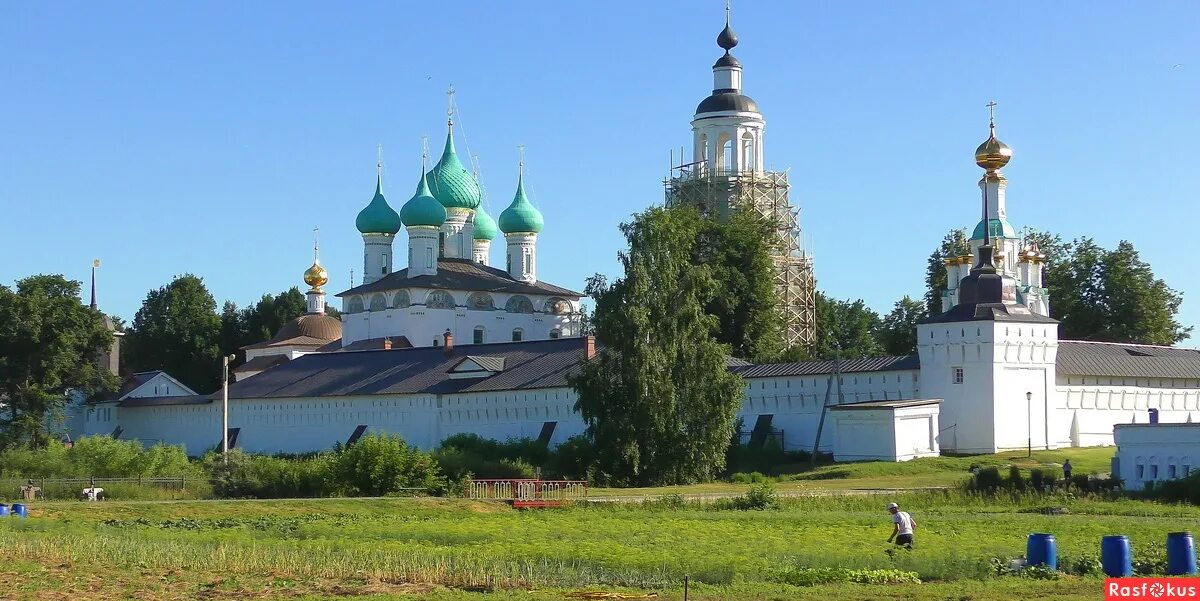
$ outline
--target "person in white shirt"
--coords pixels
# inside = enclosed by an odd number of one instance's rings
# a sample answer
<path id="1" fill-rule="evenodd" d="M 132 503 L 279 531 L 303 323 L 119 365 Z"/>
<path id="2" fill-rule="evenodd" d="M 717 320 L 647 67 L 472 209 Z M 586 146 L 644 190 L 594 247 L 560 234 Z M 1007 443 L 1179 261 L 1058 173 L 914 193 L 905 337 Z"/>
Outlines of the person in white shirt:
<path id="1" fill-rule="evenodd" d="M 897 503 L 890 503 L 887 508 L 892 515 L 894 526 L 892 534 L 888 538 L 888 542 L 895 541 L 895 544 L 911 550 L 913 543 L 913 531 L 916 527 L 916 523 L 908 512 L 901 511 Z"/>

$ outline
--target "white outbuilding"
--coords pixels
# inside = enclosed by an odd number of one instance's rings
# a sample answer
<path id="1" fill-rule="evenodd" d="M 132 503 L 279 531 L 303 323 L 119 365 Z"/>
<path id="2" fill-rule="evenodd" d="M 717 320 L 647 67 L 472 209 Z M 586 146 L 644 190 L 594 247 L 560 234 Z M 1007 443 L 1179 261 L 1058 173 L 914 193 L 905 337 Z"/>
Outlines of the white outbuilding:
<path id="1" fill-rule="evenodd" d="M 1142 423 L 1118 424 L 1114 426 L 1114 438 L 1118 447 L 1113 462 L 1113 476 L 1121 479 L 1126 490 L 1142 490 L 1148 483 L 1164 481 L 1187 477 L 1197 469 L 1197 462 L 1200 458 L 1200 423 Z"/>
<path id="2" fill-rule="evenodd" d="M 833 452 L 835 461 L 860 461 L 864 460 L 905 461 L 921 457 L 938 456 L 940 452 L 938 442 L 940 400 L 900 400 L 853 403 L 831 407 L 829 413 L 835 434 Z"/>

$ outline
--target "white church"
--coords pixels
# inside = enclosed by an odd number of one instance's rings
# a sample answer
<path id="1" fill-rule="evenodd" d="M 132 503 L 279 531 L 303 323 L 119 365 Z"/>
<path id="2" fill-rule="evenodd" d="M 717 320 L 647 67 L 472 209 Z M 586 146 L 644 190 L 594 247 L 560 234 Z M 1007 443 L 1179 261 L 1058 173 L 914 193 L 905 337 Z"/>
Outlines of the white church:
<path id="1" fill-rule="evenodd" d="M 270 341 L 248 347 L 229 392 L 229 435 L 233 447 L 256 453 L 304 453 L 352 442 L 367 432 L 395 432 L 419 447 L 431 448 L 450 435 L 466 432 L 496 439 L 530 436 L 553 446 L 585 430 L 565 377 L 597 352 L 593 338 L 581 335 L 579 293 L 537 280 L 537 240 L 544 218 L 528 199 L 519 175 L 513 200 L 495 223 L 482 207 L 478 180 L 455 155 L 452 120 L 440 161 L 417 178 L 414 195 L 396 212 L 384 197 L 381 183 L 355 222 L 364 240 L 363 283 L 338 294 L 344 306 L 341 320 L 324 315 L 327 273 L 317 260 L 305 274 L 309 313 L 288 324 Z M 755 365 L 731 358 L 728 368 L 745 378 L 745 391 L 739 415 L 755 437 L 774 436 L 788 449 L 812 449 L 825 407 L 829 407 L 819 445 L 838 460 L 903 460 L 949 452 L 974 453 L 1113 444 L 1114 425 L 1144 422 L 1153 408 L 1162 422 L 1200 421 L 1200 350 L 1061 340 L 1041 278 L 1044 263 L 1055 259 L 1024 243 L 1008 220 L 1003 169 L 1013 152 L 996 138 L 994 122 L 988 139 L 975 151 L 982 200 L 962 203 L 964 213 L 980 205 L 982 216 L 970 239 L 970 253 L 947 259 L 946 311 L 918 325 L 918 352 L 910 356 Z M 190 454 L 203 454 L 221 442 L 222 396 L 195 394 L 163 374 L 140 374 L 115 397 L 87 405 L 73 428 L 73 435 L 90 434 L 185 445 Z M 762 168 L 764 120 L 756 103 L 742 93 L 742 65 L 728 53 L 732 32 L 728 25 L 717 41 L 727 52 L 714 66 L 714 90 L 693 115 L 697 155 L 716 174 Z M 505 236 L 504 269 L 490 266 L 490 244 L 500 232 Z M 407 232 L 406 268 L 393 270 L 399 230 Z M 746 141 L 742 144 L 707 144 L 725 139 Z"/>

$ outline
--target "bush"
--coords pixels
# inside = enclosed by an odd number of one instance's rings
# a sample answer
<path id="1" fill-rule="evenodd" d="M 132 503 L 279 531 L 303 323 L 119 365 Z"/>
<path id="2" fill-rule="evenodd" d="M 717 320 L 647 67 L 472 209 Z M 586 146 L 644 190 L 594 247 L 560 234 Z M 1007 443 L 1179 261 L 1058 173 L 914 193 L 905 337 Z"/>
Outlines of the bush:
<path id="1" fill-rule="evenodd" d="M 979 470 L 971 483 L 971 487 L 977 491 L 992 493 L 1000 489 L 1002 483 L 999 469 L 995 467 L 987 467 Z"/>
<path id="2" fill-rule="evenodd" d="M 1007 486 L 1012 490 L 1019 491 L 1024 491 L 1026 488 L 1026 482 L 1021 473 L 1020 469 L 1016 466 L 1010 466 L 1009 470 L 1009 474 L 1007 482 Z"/>
<path id="3" fill-rule="evenodd" d="M 771 483 L 765 482 L 750 487 L 746 494 L 735 498 L 731 500 L 731 505 L 733 509 L 742 510 L 758 510 L 779 509 L 779 501 L 775 494 L 774 487 Z"/>
<path id="4" fill-rule="evenodd" d="M 427 490 L 441 487 L 441 474 L 437 463 L 432 456 L 408 445 L 400 436 L 392 434 L 372 434 L 361 438 L 352 445 L 340 449 L 330 460 L 330 477 L 340 493 L 352 496 L 379 496 L 401 493 L 403 489 L 416 488 Z"/>
<path id="5" fill-rule="evenodd" d="M 583 480 L 591 480 L 591 467 L 595 459 L 595 450 L 593 444 L 584 435 L 577 435 L 567 439 L 552 449 L 547 463 L 545 467 L 550 474 L 566 479 Z"/>
<path id="6" fill-rule="evenodd" d="M 1045 491 L 1054 481 L 1053 476 L 1049 475 L 1039 468 L 1035 468 L 1031 470 L 1029 480 L 1032 487 L 1035 491 Z"/>
<path id="7" fill-rule="evenodd" d="M 1200 505 L 1200 470 L 1185 478 L 1160 482 L 1153 486 L 1149 486 L 1143 493 L 1145 497 L 1164 501 L 1181 503 L 1183 502 Z"/>

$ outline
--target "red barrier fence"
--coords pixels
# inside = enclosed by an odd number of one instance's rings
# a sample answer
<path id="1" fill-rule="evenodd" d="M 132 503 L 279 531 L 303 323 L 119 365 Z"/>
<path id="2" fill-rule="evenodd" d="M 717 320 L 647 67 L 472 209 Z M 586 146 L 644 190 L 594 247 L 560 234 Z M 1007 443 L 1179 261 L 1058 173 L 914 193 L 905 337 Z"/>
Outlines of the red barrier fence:
<path id="1" fill-rule="evenodd" d="M 503 479 L 482 479 L 469 481 L 467 495 L 471 499 L 505 501 L 518 508 L 559 507 L 573 500 L 581 500 L 587 498 L 587 482 L 572 480 Z"/>

